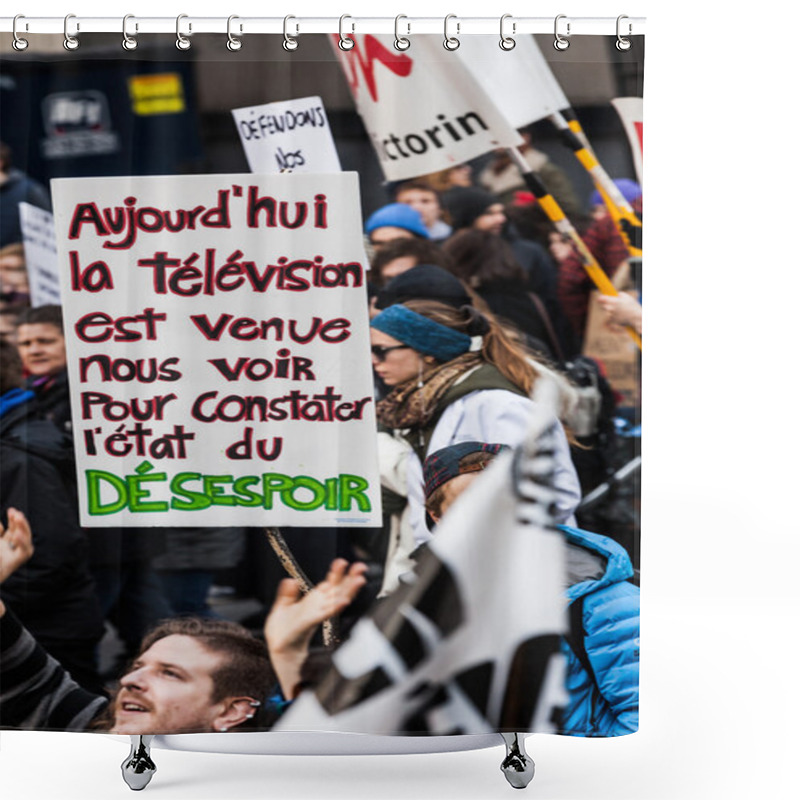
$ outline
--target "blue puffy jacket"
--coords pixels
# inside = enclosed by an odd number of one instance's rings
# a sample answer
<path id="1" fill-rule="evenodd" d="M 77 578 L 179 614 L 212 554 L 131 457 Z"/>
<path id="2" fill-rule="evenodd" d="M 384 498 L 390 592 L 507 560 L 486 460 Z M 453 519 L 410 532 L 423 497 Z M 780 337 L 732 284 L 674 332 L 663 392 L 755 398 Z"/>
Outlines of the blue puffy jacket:
<path id="1" fill-rule="evenodd" d="M 569 735 L 600 737 L 624 735 L 638 730 L 639 662 L 639 588 L 627 580 L 634 574 L 627 552 L 616 542 L 605 536 L 565 526 L 559 526 L 567 541 L 568 587 L 566 591 L 572 613 L 573 631 L 563 646 L 567 657 L 567 689 L 570 697 L 565 711 L 562 732 Z M 583 647 L 585 654 L 576 654 Z"/>

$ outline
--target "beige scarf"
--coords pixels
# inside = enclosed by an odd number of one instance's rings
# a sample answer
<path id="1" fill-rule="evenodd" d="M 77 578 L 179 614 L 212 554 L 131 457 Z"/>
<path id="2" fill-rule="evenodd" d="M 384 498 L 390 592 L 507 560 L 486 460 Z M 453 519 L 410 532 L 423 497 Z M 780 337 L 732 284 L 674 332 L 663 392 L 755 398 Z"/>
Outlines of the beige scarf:
<path id="1" fill-rule="evenodd" d="M 436 366 L 424 373 L 420 379 L 412 379 L 395 387 L 391 393 L 376 404 L 377 419 L 383 424 L 392 429 L 423 429 L 434 415 L 442 397 L 454 382 L 465 373 L 482 362 L 481 353 L 469 352 Z"/>

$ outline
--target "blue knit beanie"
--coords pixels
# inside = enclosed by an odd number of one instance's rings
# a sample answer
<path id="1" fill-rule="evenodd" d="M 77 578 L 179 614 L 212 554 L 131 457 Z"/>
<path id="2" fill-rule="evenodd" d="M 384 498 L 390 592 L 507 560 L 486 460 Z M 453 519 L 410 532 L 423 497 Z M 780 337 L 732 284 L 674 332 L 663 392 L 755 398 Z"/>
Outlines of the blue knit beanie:
<path id="1" fill-rule="evenodd" d="M 370 324 L 374 328 L 394 338 L 422 354 L 432 356 L 440 362 L 447 362 L 469 351 L 472 345 L 472 337 L 434 321 L 402 305 L 398 304 L 390 306 L 374 317 Z"/>
<path id="2" fill-rule="evenodd" d="M 429 234 L 418 211 L 405 203 L 392 203 L 377 210 L 369 217 L 365 225 L 365 232 L 368 234 L 378 228 L 385 227 L 397 227 L 408 231 L 422 238 L 429 239 Z"/>

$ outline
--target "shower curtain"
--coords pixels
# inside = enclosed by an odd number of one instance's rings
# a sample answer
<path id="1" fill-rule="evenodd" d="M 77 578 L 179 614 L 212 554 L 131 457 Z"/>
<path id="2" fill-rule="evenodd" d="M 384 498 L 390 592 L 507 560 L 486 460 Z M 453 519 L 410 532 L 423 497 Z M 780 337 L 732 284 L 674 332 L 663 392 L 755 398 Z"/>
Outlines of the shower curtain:
<path id="1" fill-rule="evenodd" d="M 643 37 L 583 36 L 564 47 L 551 36 L 315 35 L 254 36 L 181 34 L 172 35 L 84 34 L 77 52 L 55 36 L 32 36 L 24 49 L 3 42 L 0 82 L 3 368 L 0 419 L 2 471 L 0 727 L 154 734 L 301 730 L 420 736 L 532 731 L 581 736 L 622 736 L 638 728 L 639 526 Z M 513 381 L 487 353 L 498 335 L 532 379 Z M 460 331 L 413 301 L 431 300 L 471 321 Z M 425 392 L 431 374 L 458 360 L 458 372 L 437 396 Z M 417 416 L 400 414 L 398 383 L 421 402 Z M 389 367 L 413 355 L 420 372 L 395 379 Z M 435 491 L 453 507 L 430 515 Z"/>

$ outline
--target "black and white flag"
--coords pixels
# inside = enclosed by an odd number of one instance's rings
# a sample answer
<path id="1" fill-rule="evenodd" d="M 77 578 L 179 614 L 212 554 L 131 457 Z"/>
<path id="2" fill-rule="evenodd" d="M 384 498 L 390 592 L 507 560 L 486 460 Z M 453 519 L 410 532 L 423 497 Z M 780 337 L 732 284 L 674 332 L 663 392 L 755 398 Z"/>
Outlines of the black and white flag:
<path id="1" fill-rule="evenodd" d="M 278 725 L 277 730 L 318 730 L 376 734 L 483 734 L 493 732 L 555 732 L 566 697 L 560 638 L 566 627 L 564 584 L 565 567 L 562 536 L 553 528 L 551 508 L 557 494 L 553 486 L 553 404 L 538 395 L 528 440 L 514 453 L 502 453 L 450 508 L 414 572 L 413 582 L 403 585 L 377 605 L 374 611 L 356 625 L 349 640 L 334 654 L 332 668 L 313 691 L 303 692 Z"/>

